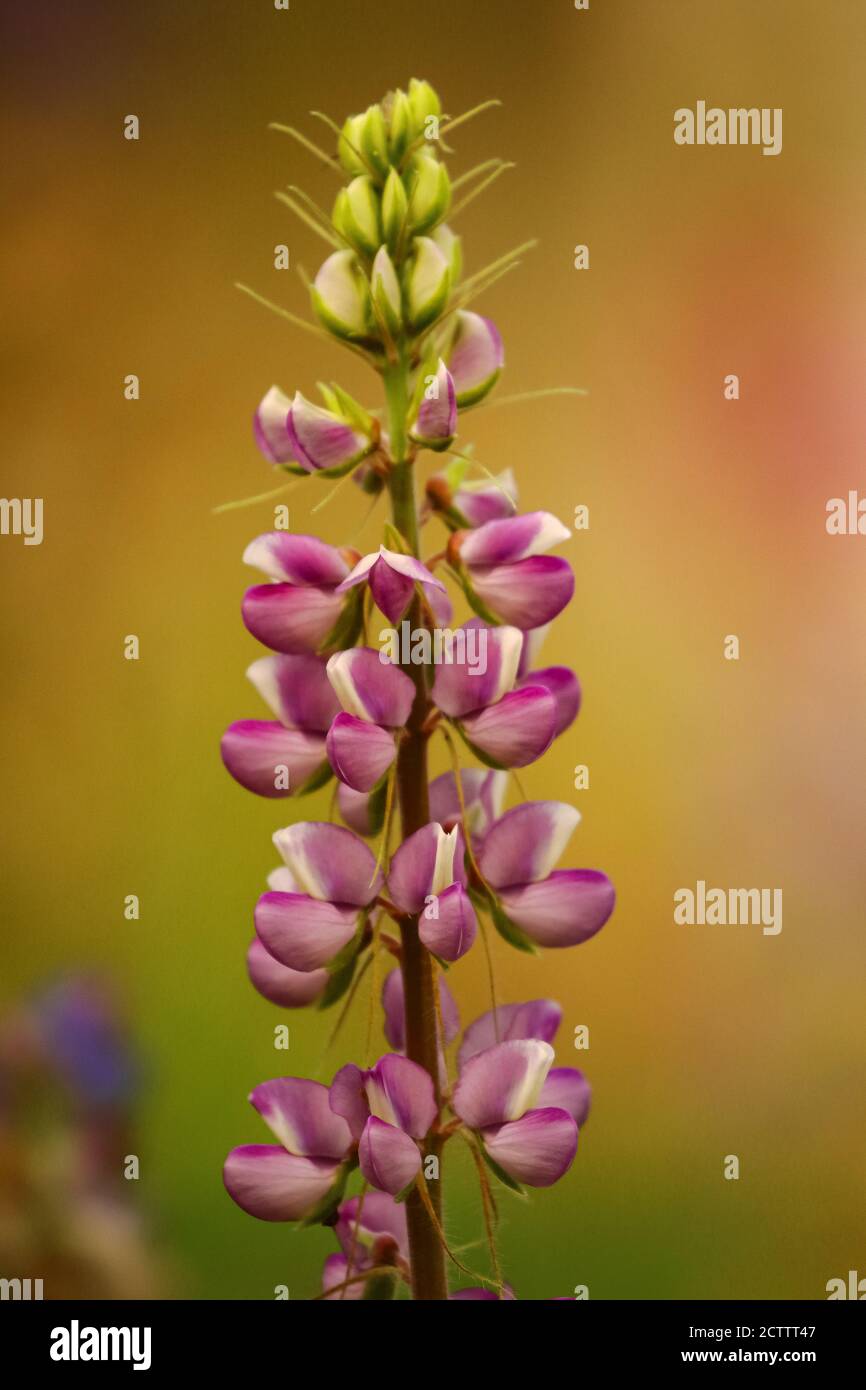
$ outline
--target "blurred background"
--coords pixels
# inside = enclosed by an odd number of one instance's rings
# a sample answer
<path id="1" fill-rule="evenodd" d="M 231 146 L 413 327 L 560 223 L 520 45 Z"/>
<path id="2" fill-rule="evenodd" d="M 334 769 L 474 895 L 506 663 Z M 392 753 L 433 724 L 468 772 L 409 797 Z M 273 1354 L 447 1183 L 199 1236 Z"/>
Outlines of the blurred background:
<path id="1" fill-rule="evenodd" d="M 504 1197 L 503 1263 L 519 1298 L 548 1298 L 588 1284 L 591 1298 L 824 1298 L 827 1280 L 864 1266 L 864 609 L 865 539 L 826 535 L 825 502 L 864 484 L 863 51 L 866 11 L 843 0 L 750 0 L 528 5 L 291 0 L 291 9 L 207 0 L 88 3 L 19 8 L 5 17 L 11 157 L 4 219 L 3 496 L 45 498 L 44 544 L 0 537 L 3 596 L 0 750 L 4 796 L 2 1007 L 8 1023 L 58 978 L 96 975 L 116 999 L 141 1066 L 131 1102 L 140 1176 L 123 1198 L 140 1216 L 153 1291 L 180 1297 L 269 1298 L 280 1283 L 297 1299 L 315 1292 L 331 1235 L 254 1222 L 224 1195 L 220 1166 L 230 1146 L 267 1138 L 245 1097 L 255 1083 L 286 1071 L 326 1078 L 363 1042 L 366 1006 L 328 1054 L 332 1015 L 280 1013 L 251 991 L 243 968 L 253 904 L 275 859 L 269 835 L 294 817 L 326 814 L 327 791 L 305 803 L 256 801 L 227 778 L 217 752 L 224 725 L 261 712 L 243 671 L 259 650 L 240 622 L 244 544 L 273 523 L 269 504 L 214 517 L 213 506 L 275 485 L 251 438 L 251 413 L 270 384 L 306 392 L 331 375 L 372 405 L 376 383 L 351 356 L 294 330 L 232 289 L 236 279 L 302 313 L 306 296 L 296 274 L 273 269 L 275 243 L 314 274 L 322 246 L 271 195 L 289 182 L 330 203 L 332 176 L 267 122 L 293 123 L 322 139 L 311 107 L 341 119 L 416 75 L 430 79 L 453 114 L 495 95 L 504 105 L 455 132 L 452 173 L 498 154 L 517 166 L 458 220 L 469 274 L 531 236 L 540 246 L 476 306 L 496 319 L 507 345 L 503 393 L 572 383 L 590 394 L 480 410 L 463 421 L 486 466 L 518 471 L 522 509 L 590 507 L 591 525 L 565 548 L 577 574 L 577 598 L 547 638 L 545 660 L 572 663 L 584 684 L 584 710 L 554 752 L 521 776 L 528 795 L 575 800 L 584 814 L 566 862 L 608 871 L 620 894 L 611 924 L 580 950 L 528 959 L 494 943 L 501 998 L 556 997 L 564 1008 L 558 1063 L 582 1065 L 594 1085 L 594 1108 L 572 1173 L 528 1207 Z M 702 99 L 710 105 L 784 108 L 783 149 L 676 147 L 672 112 Z M 784 889 L 784 928 L 674 926 L 672 893 L 696 884 Z M 365 547 L 378 538 L 351 486 L 314 518 L 312 484 L 290 495 L 292 528 Z M 475 1238 L 480 1221 L 473 1175 L 457 1154 L 450 1166 L 447 1224 L 455 1242 Z M 465 1023 L 489 1004 L 479 949 L 450 973 Z M 290 1052 L 274 1051 L 273 1027 L 288 1021 Z M 740 375 L 740 401 L 723 399 L 725 374 Z M 740 662 L 723 660 L 725 635 L 740 636 Z M 123 400 L 126 374 L 140 375 L 141 400 Z M 590 766 L 590 789 L 573 791 L 575 764 Z M 590 270 L 572 268 L 576 244 L 590 246 Z M 727 1154 L 740 1157 L 740 1181 L 722 1179 Z M 141 121 L 139 142 L 121 138 L 128 113 Z M 140 895 L 140 921 L 124 920 L 126 895 Z M 590 1028 L 589 1052 L 571 1048 L 577 1025 Z M 126 635 L 140 637 L 140 661 L 123 659 Z"/>

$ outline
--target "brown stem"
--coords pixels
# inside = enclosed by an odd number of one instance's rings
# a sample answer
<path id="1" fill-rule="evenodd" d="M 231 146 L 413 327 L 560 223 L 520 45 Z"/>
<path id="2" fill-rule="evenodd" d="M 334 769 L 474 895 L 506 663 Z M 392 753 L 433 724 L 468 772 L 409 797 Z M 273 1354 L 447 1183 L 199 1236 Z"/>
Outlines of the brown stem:
<path id="1" fill-rule="evenodd" d="M 432 960 L 419 939 L 416 919 L 400 923 L 405 1009 L 406 1055 L 425 1069 L 432 1079 L 439 1103 L 439 1060 Z M 416 685 L 416 694 L 405 735 L 399 746 L 396 774 L 403 840 L 429 822 L 427 759 L 428 734 L 423 729 L 430 711 L 425 667 L 413 663 L 405 669 Z M 389 477 L 393 522 L 413 554 L 418 555 L 418 533 L 413 466 L 407 455 L 406 423 L 408 374 L 404 352 L 396 365 L 385 372 L 391 449 L 395 461 Z M 431 1183 L 431 1212 L 416 1187 L 406 1200 L 413 1296 L 417 1300 L 446 1300 L 448 1296 L 444 1254 L 436 1226 L 441 1224 L 441 1173 L 439 1181 Z M 413 630 L 423 625 L 424 617 L 418 597 L 414 598 L 409 615 Z M 424 1144 L 425 1154 L 441 1155 L 438 1138 L 430 1134 Z"/>

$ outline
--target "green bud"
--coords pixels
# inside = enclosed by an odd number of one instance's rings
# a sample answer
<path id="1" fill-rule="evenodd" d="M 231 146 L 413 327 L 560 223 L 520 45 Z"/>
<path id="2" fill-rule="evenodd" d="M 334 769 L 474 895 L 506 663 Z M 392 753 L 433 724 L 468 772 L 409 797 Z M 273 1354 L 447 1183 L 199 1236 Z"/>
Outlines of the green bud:
<path id="1" fill-rule="evenodd" d="M 355 249 L 367 256 L 373 256 L 381 243 L 381 234 L 378 192 L 372 179 L 366 175 L 359 175 L 337 195 L 332 216 L 334 226 Z"/>
<path id="2" fill-rule="evenodd" d="M 438 118 L 441 114 L 441 103 L 437 94 L 428 82 L 414 78 L 410 80 L 408 98 L 416 134 L 417 136 L 426 135 L 428 128 L 427 123 L 429 116 Z"/>
<path id="3" fill-rule="evenodd" d="M 371 105 L 363 117 L 360 135 L 360 150 L 371 169 L 384 180 L 390 168 L 388 157 L 388 143 L 384 115 L 380 105 Z"/>
<path id="4" fill-rule="evenodd" d="M 438 247 L 449 264 L 451 275 L 451 286 L 457 285 L 460 279 L 462 271 L 462 247 L 461 238 L 455 234 L 447 224 L 442 224 L 431 233 L 431 238 Z"/>
<path id="5" fill-rule="evenodd" d="M 398 278 L 387 249 L 383 245 L 378 252 L 373 263 L 371 279 L 372 295 L 375 307 L 385 324 L 392 338 L 397 338 L 402 328 L 402 297 Z"/>
<path id="6" fill-rule="evenodd" d="M 348 117 L 344 124 L 341 136 L 338 142 L 338 157 L 341 164 L 346 171 L 354 176 L 368 172 L 360 155 L 361 145 L 361 135 L 364 117 L 359 115 Z"/>
<path id="7" fill-rule="evenodd" d="M 367 286 L 351 250 L 342 250 L 331 254 L 322 265 L 311 288 L 311 298 L 314 310 L 325 327 L 339 338 L 360 339 L 370 336 L 372 328 L 372 313 Z"/>
<path id="8" fill-rule="evenodd" d="M 399 90 L 391 98 L 390 113 L 388 125 L 388 149 L 391 165 L 399 164 L 412 138 L 413 132 L 413 119 L 409 99 L 403 91 Z"/>
<path id="9" fill-rule="evenodd" d="M 327 391 L 336 404 L 328 408 L 361 433 L 371 438 L 377 436 L 378 426 L 372 415 L 352 396 L 336 383 L 331 383 L 330 387 L 318 385 L 323 394 Z"/>
<path id="10" fill-rule="evenodd" d="M 409 221 L 414 235 L 426 232 L 443 219 L 450 205 L 451 195 L 450 180 L 445 166 L 430 153 L 419 153 L 412 161 L 406 176 L 409 187 Z"/>
<path id="11" fill-rule="evenodd" d="M 413 331 L 417 333 L 434 321 L 444 309 L 450 292 L 451 278 L 449 265 L 441 251 L 432 239 L 423 236 L 415 238 L 413 245 L 413 257 L 407 269 L 405 284 L 407 295 L 409 320 Z"/>
<path id="12" fill-rule="evenodd" d="M 382 225 L 385 239 L 389 252 L 393 255 L 396 251 L 400 241 L 406 221 L 408 206 L 408 200 L 402 180 L 395 169 L 391 169 L 386 181 L 382 197 Z"/>
<path id="13" fill-rule="evenodd" d="M 334 389 L 327 384 L 322 382 L 317 382 L 317 388 L 325 404 L 325 408 L 334 414 L 339 415 L 340 411 L 339 401 Z"/>

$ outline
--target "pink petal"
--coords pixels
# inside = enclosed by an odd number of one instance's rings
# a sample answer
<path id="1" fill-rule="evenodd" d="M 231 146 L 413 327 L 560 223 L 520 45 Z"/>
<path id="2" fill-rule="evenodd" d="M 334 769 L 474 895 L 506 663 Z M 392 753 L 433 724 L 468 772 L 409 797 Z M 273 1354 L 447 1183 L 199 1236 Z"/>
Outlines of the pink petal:
<path id="1" fill-rule="evenodd" d="M 454 1092 L 453 1105 L 456 1112 L 470 1127 L 477 1129 L 520 1118 L 526 1111 L 535 1108 L 543 1085 L 554 1058 L 554 1052 L 548 1043 L 537 1038 L 502 1042 L 470 1058 L 464 1066 Z"/>
<path id="2" fill-rule="evenodd" d="M 419 937 L 427 949 L 440 958 L 452 962 L 463 956 L 471 947 L 476 937 L 478 926 L 474 908 L 462 885 L 456 883 L 438 895 L 435 901 L 421 912 L 418 923 Z"/>
<path id="3" fill-rule="evenodd" d="M 234 723 L 225 731 L 221 743 L 221 755 L 227 770 L 245 788 L 263 797 L 276 798 L 288 796 L 300 790 L 307 781 L 327 760 L 325 740 L 321 735 L 286 728 L 279 722 L 246 720 Z"/>
<path id="4" fill-rule="evenodd" d="M 326 674 L 325 662 L 320 658 L 310 655 L 273 655 L 257 659 L 247 670 L 247 676 L 274 713 L 284 724 L 309 732 L 326 733 L 340 706 Z"/>
<path id="5" fill-rule="evenodd" d="M 380 652 L 368 647 L 359 647 L 335 653 L 327 663 L 327 677 L 342 707 L 348 714 L 388 728 L 402 728 L 409 718 L 416 692 L 413 680 L 396 666 L 383 659 Z"/>
<path id="6" fill-rule="evenodd" d="M 497 702 L 514 687 L 522 645 L 522 635 L 517 628 L 508 626 L 494 628 L 476 618 L 462 625 L 455 634 L 450 648 L 443 651 L 443 660 L 437 667 L 432 692 L 433 701 L 444 713 L 453 718 L 459 718 Z"/>
<path id="7" fill-rule="evenodd" d="M 328 759 L 339 780 L 358 792 L 370 792 L 381 780 L 396 758 L 395 735 L 390 731 L 346 713 L 341 713 L 334 719 L 326 739 L 326 750 Z"/>
<path id="8" fill-rule="evenodd" d="M 391 860 L 388 876 L 388 887 L 392 900 L 405 913 L 415 915 L 424 907 L 428 897 L 442 891 L 456 880 L 461 865 L 457 849 L 462 849 L 459 828 L 447 833 L 438 823 L 432 822 L 413 834 L 399 846 Z"/>
<path id="9" fill-rule="evenodd" d="M 396 967 L 386 977 L 382 991 L 382 1003 L 384 1014 L 384 1032 L 389 1045 L 396 1051 L 405 1051 L 405 1006 L 402 974 L 400 968 Z M 440 1004 L 445 1044 L 452 1042 L 460 1030 L 460 1019 L 457 1005 L 443 974 L 439 973 Z"/>
<path id="10" fill-rule="evenodd" d="M 275 833 L 273 839 L 278 851 L 303 891 L 321 900 L 361 907 L 371 903 L 381 888 L 382 876 L 376 869 L 376 861 L 368 846 L 350 830 L 327 822 L 299 822 Z"/>
<path id="11" fill-rule="evenodd" d="M 534 1187 L 548 1187 L 560 1179 L 570 1166 L 576 1153 L 578 1137 L 577 1125 L 571 1115 L 560 1109 L 546 1108 L 534 1110 L 514 1121 L 484 1131 L 483 1138 L 486 1150 L 495 1163 L 516 1180 Z"/>
<path id="12" fill-rule="evenodd" d="M 351 1135 L 347 1123 L 330 1108 L 329 1089 L 321 1083 L 303 1078 L 285 1077 L 262 1083 L 251 1092 L 250 1101 L 275 1136 L 289 1152 L 299 1156 L 342 1160 L 351 1145 Z"/>
<path id="13" fill-rule="evenodd" d="M 247 971 L 252 984 L 261 995 L 272 1003 L 284 1008 L 301 1008 L 313 1003 L 323 992 L 328 982 L 328 973 L 324 968 L 304 973 L 284 966 L 273 957 L 258 938 L 254 938 L 247 952 Z"/>
<path id="14" fill-rule="evenodd" d="M 552 1107 L 564 1110 L 571 1114 L 580 1129 L 588 1117 L 591 1099 L 591 1087 L 582 1071 L 572 1068 L 554 1068 L 549 1072 L 539 1098 L 540 1108 Z"/>
<path id="15" fill-rule="evenodd" d="M 327 1160 L 298 1157 L 288 1153 L 282 1146 L 260 1145 L 247 1145 L 233 1149 L 227 1157 L 223 1172 L 224 1184 L 230 1196 L 248 1214 L 267 1221 L 288 1221 L 301 1219 L 311 1211 L 333 1186 L 340 1165 Z"/>
<path id="16" fill-rule="evenodd" d="M 250 587 L 245 593 L 242 604 L 242 619 L 247 629 L 256 639 L 275 651 L 290 654 L 315 651 L 326 640 L 341 615 L 344 599 L 330 588 L 302 587 L 284 583 L 272 583 Z"/>
<path id="17" fill-rule="evenodd" d="M 310 972 L 327 966 L 352 939 L 359 926 L 359 914 L 356 908 L 320 901 L 305 894 L 269 892 L 262 895 L 257 902 L 254 915 L 256 934 L 266 949 L 277 961 L 295 971 Z"/>
<path id="18" fill-rule="evenodd" d="M 470 1058 L 500 1042 L 518 1039 L 538 1039 L 551 1044 L 562 1020 L 562 1009 L 556 1002 L 545 999 L 539 999 L 520 1004 L 507 1004 L 498 1006 L 494 1016 L 494 1011 L 486 1012 L 466 1028 L 458 1055 L 458 1071 L 462 1069 Z"/>
<path id="19" fill-rule="evenodd" d="M 605 874 L 594 870 L 564 870 L 552 872 L 545 880 L 500 890 L 500 900 L 508 918 L 541 946 L 566 947 L 578 944 L 592 937 L 609 919 L 615 904 L 615 889 Z"/>
<path id="20" fill-rule="evenodd" d="M 336 586 L 346 578 L 350 568 L 339 550 L 314 536 L 298 535 L 283 531 L 273 531 L 259 536 L 247 546 L 243 556 L 244 563 L 260 570 L 271 579 L 303 586 Z"/>
<path id="21" fill-rule="evenodd" d="M 508 564 L 541 554 L 570 538 L 570 531 L 549 512 L 535 512 L 489 522 L 464 537 L 460 546 L 460 556 L 464 563 L 472 567 Z"/>
<path id="22" fill-rule="evenodd" d="M 570 804 L 552 801 L 525 802 L 502 815 L 488 831 L 480 850 L 479 866 L 484 877 L 494 888 L 501 889 L 545 878 L 556 864 L 580 818 L 580 813 Z"/>
<path id="23" fill-rule="evenodd" d="M 498 703 L 462 720 L 462 729 L 468 741 L 485 758 L 499 767 L 523 767 L 533 762 L 546 751 L 553 739 L 556 725 L 556 704 L 552 695 L 540 686 L 527 686 L 504 696 Z"/>
<path id="24" fill-rule="evenodd" d="M 580 684 L 576 675 L 568 667 L 554 666 L 533 671 L 520 680 L 519 688 L 526 686 L 541 686 L 547 689 L 554 698 L 556 709 L 555 737 L 565 731 L 574 721 L 580 709 L 582 695 Z"/>
<path id="25" fill-rule="evenodd" d="M 567 560 L 549 556 L 538 556 L 511 563 L 470 569 L 471 586 L 485 606 L 505 622 L 524 630 L 534 629 L 548 623 L 561 612 L 572 598 L 574 591 L 574 577 Z"/>
<path id="26" fill-rule="evenodd" d="M 358 1153 L 361 1172 L 373 1187 L 396 1196 L 411 1184 L 421 1169 L 421 1155 L 415 1142 L 401 1130 L 371 1115 L 367 1122 L 360 1140 Z"/>

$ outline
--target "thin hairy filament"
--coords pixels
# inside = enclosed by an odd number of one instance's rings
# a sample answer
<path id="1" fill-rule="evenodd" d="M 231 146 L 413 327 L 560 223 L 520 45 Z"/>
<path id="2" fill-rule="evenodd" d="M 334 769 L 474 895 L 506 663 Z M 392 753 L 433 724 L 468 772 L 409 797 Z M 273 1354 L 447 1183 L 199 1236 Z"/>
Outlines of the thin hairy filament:
<path id="1" fill-rule="evenodd" d="M 498 1287 L 493 1281 L 472 1270 L 460 1261 L 447 1243 L 442 1226 L 434 1209 L 422 1174 L 420 1172 L 416 1179 L 416 1187 L 438 1236 L 442 1249 L 455 1266 L 475 1281 L 491 1288 Z"/>
<path id="2" fill-rule="evenodd" d="M 503 162 L 475 187 L 457 204 L 451 210 L 449 214 L 449 222 L 455 221 L 456 217 L 501 176 L 505 172 L 516 167 L 513 163 Z"/>
<path id="3" fill-rule="evenodd" d="M 343 243 L 323 228 L 318 220 L 312 216 L 288 194 L 278 189 L 273 196 L 280 202 L 286 206 L 304 223 L 330 245 L 335 248 L 340 248 Z"/>
<path id="4" fill-rule="evenodd" d="M 354 1263 L 354 1259 L 357 1246 L 363 1207 L 368 1187 L 367 1182 L 365 1178 L 360 1191 L 356 1219 L 353 1225 L 349 1252 L 347 1258 L 347 1280 L 351 1279 Z M 340 1300 L 342 1301 L 348 1284 L 344 1284 L 340 1293 Z"/>
<path id="5" fill-rule="evenodd" d="M 271 499 L 295 488 L 308 479 L 299 477 L 270 491 L 242 499 L 221 504 L 211 509 L 213 515 L 221 514 L 249 507 Z"/>
<path id="6" fill-rule="evenodd" d="M 589 392 L 583 388 L 565 386 L 563 387 L 546 388 L 502 396 L 492 396 L 478 403 L 478 408 L 491 408 L 497 406 L 508 405 L 558 396 L 588 396 Z"/>
<path id="7" fill-rule="evenodd" d="M 394 1266 L 388 1265 L 374 1267 L 350 1278 L 313 1297 L 310 1301 L 320 1301 L 328 1298 L 350 1286 L 384 1274 L 393 1274 L 397 1272 Z"/>
<path id="8" fill-rule="evenodd" d="M 288 134 L 310 152 L 342 177 L 343 171 L 339 163 L 307 137 L 294 128 L 280 123 L 269 123 L 268 128 L 275 131 Z"/>
<path id="9" fill-rule="evenodd" d="M 475 1164 L 482 1196 L 482 1206 L 492 1269 L 501 1294 L 503 1287 L 503 1279 L 495 1239 L 496 1209 L 482 1155 L 479 1151 L 476 1142 L 462 1129 L 459 1133 L 469 1147 Z"/>
<path id="10" fill-rule="evenodd" d="M 318 1069 L 320 1075 L 324 1066 L 325 1056 L 330 1050 L 336 1041 L 355 998 L 361 982 L 371 963 L 371 957 L 369 952 L 356 974 L 334 1027 L 326 1042 L 322 1061 Z"/>

